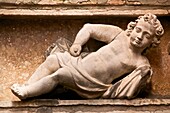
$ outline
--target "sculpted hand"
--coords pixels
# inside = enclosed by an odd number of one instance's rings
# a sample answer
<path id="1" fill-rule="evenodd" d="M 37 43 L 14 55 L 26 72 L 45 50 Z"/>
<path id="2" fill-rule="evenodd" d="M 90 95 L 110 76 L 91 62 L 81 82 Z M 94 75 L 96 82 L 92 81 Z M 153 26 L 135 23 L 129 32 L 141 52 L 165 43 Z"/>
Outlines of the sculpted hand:
<path id="1" fill-rule="evenodd" d="M 81 45 L 79 44 L 73 44 L 70 48 L 70 53 L 71 55 L 76 57 L 76 56 L 80 55 L 80 53 L 82 49 Z"/>

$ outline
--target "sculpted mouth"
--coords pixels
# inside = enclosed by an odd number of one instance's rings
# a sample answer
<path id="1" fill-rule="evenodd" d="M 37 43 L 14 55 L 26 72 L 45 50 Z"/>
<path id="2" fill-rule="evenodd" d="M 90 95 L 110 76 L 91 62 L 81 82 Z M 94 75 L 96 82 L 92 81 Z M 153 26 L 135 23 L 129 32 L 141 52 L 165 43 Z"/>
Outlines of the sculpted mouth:
<path id="1" fill-rule="evenodd" d="M 136 43 L 139 44 L 142 42 L 139 40 L 135 40 Z"/>

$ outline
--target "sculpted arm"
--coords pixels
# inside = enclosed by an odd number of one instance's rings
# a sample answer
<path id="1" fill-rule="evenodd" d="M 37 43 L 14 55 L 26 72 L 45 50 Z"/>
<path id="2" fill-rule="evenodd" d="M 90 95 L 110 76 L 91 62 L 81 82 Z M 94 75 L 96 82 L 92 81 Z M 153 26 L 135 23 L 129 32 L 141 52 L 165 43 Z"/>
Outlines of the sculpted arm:
<path id="1" fill-rule="evenodd" d="M 79 55 L 81 51 L 81 47 L 91 38 L 93 38 L 99 41 L 102 41 L 106 43 L 110 43 L 115 37 L 118 34 L 123 30 L 118 27 L 110 25 L 96 24 L 85 24 L 81 30 L 79 31 L 71 48 L 70 47 L 70 52 L 73 56 L 77 56 Z"/>

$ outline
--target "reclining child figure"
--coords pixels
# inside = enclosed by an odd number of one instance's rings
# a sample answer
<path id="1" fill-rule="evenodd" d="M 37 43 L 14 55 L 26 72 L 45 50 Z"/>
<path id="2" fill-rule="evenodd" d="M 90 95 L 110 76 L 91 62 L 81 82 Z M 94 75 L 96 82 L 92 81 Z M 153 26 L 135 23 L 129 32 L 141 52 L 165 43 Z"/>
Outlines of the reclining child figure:
<path id="1" fill-rule="evenodd" d="M 116 26 L 111 25 L 95 24 L 85 24 L 81 30 L 78 33 L 71 47 L 69 52 L 66 51 L 62 53 L 61 52 L 57 52 L 48 56 L 44 62 L 39 66 L 27 82 L 23 85 L 15 84 L 10 87 L 12 91 L 19 99 L 24 99 L 37 96 L 48 93 L 54 89 L 57 85 L 61 85 L 70 89 L 74 91 L 79 95 L 84 98 L 134 98 L 139 92 L 149 81 L 151 77 L 152 73 L 151 67 L 147 58 L 143 55 L 143 51 L 152 46 L 157 46 L 160 42 L 160 38 L 164 32 L 163 28 L 160 22 L 155 15 L 148 13 L 143 16 L 139 16 L 137 20 L 129 23 L 126 30 L 122 30 L 122 29 Z M 91 36 L 96 40 L 104 42 L 108 44 L 95 51 L 83 58 L 79 57 L 83 45 L 88 41 Z M 117 82 L 112 84 L 112 81 L 126 74 L 128 75 Z"/>

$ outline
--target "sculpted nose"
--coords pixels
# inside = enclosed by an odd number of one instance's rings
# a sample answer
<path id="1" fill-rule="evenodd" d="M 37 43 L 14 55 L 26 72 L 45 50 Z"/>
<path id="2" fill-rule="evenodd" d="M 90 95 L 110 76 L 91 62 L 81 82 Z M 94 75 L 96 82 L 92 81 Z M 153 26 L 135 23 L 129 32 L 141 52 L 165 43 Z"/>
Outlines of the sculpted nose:
<path id="1" fill-rule="evenodd" d="M 139 33 L 137 37 L 139 40 L 143 40 L 143 36 L 142 33 Z"/>

